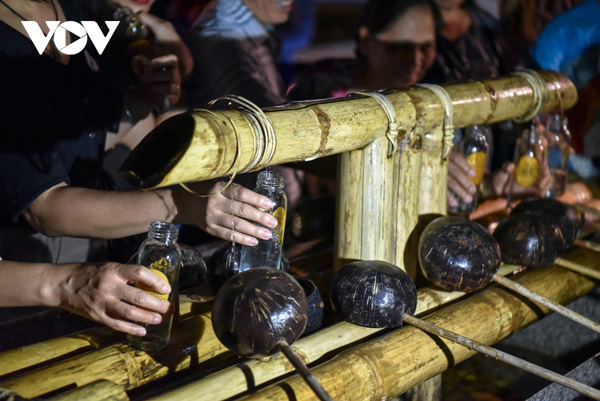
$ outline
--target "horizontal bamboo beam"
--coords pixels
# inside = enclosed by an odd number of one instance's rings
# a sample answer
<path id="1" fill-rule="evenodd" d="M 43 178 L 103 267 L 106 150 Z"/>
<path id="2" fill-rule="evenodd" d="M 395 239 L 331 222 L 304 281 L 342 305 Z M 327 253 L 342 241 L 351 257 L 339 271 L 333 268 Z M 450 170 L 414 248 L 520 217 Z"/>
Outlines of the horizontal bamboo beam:
<path id="1" fill-rule="evenodd" d="M 334 399 L 355 400 L 379 400 L 391 398 L 471 357 L 475 352 L 450 341 L 436 338 L 413 327 L 407 326 L 349 349 L 311 370 L 326 390 Z M 506 289 L 493 285 L 460 302 L 446 307 L 424 318 L 428 322 L 488 345 L 495 344 L 549 312 L 545 307 L 538 307 Z M 515 276 L 516 281 L 538 293 L 562 304 L 568 303 L 590 291 L 596 286 L 594 281 L 556 266 L 548 269 L 530 270 Z M 248 400 L 275 400 L 292 399 L 300 401 L 314 399 L 312 392 L 297 375 L 254 393 L 243 399 Z M 588 265 L 594 265 L 589 254 L 578 253 L 578 261 L 586 260 Z"/>
<path id="2" fill-rule="evenodd" d="M 0 387 L 14 391 L 24 397 L 35 397 L 74 385 L 80 387 L 95 381 L 103 379 L 109 380 L 128 390 L 138 387 L 165 376 L 169 373 L 180 371 L 228 352 L 227 348 L 217 339 L 212 328 L 210 312 L 184 319 L 174 330 L 172 338 L 167 347 L 160 351 L 148 353 L 136 350 L 124 344 L 119 343 L 61 361 L 55 364 L 0 382 Z"/>
<path id="3" fill-rule="evenodd" d="M 256 387 L 295 371 L 293 367 L 281 352 L 271 356 L 268 361 L 258 360 L 249 360 L 222 370 L 199 380 L 180 387 L 172 391 L 153 397 L 152 400 L 225 400 L 252 390 Z M 376 335 L 384 329 L 368 328 L 344 322 L 339 322 L 308 336 L 301 338 L 291 346 L 299 357 L 308 365 L 321 360 L 335 351 L 363 341 L 367 338 Z M 428 313 L 444 305 L 463 297 L 465 293 L 456 291 L 450 292 L 430 287 L 423 287 L 418 290 L 417 315 Z M 504 265 L 498 273 L 502 275 L 510 275 L 518 266 L 513 265 Z"/>
<path id="4" fill-rule="evenodd" d="M 79 401 L 83 400 L 106 401 L 128 401 L 130 398 L 122 387 L 108 380 L 98 380 L 82 387 L 76 388 L 50 398 L 51 401 Z"/>
<path id="5" fill-rule="evenodd" d="M 6 380 L 9 375 L 13 375 L 28 369 L 39 368 L 43 365 L 47 365 L 94 350 L 119 342 L 124 340 L 124 334 L 112 330 L 106 327 L 99 327 L 86 330 L 66 336 L 59 337 L 17 348 L 0 353 L 0 380 Z M 191 313 L 194 302 L 188 301 L 186 296 L 181 296 L 179 312 L 183 319 Z"/>
<path id="6" fill-rule="evenodd" d="M 260 147 L 250 123 L 238 110 L 218 111 L 213 112 L 198 110 L 190 114 L 181 114 L 168 119 L 149 134 L 133 151 L 122 167 L 123 174 L 141 188 L 161 187 L 180 183 L 200 181 L 230 175 L 238 168 L 242 171 L 250 167 L 257 151 Z M 292 103 L 264 110 L 276 133 L 276 145 L 269 140 L 267 146 L 275 145 L 274 154 L 267 164 L 273 165 L 310 160 L 325 156 L 363 148 L 383 133 L 382 127 L 387 125 L 388 119 L 380 104 L 370 97 L 354 96 L 339 99 Z M 443 86 L 451 97 L 453 108 L 453 123 L 456 128 L 477 124 L 487 124 L 525 116 L 535 107 L 536 99 L 533 87 L 525 77 L 513 75 L 497 79 Z M 386 96 L 394 107 L 401 135 L 406 135 L 418 122 L 424 130 L 439 125 L 445 115 L 440 99 L 428 89 L 413 87 L 408 89 L 387 91 Z M 545 112 L 574 105 L 577 99 L 576 87 L 565 77 L 552 71 L 541 71 L 540 75 L 546 83 L 540 111 Z M 238 139 L 241 146 L 238 161 L 236 155 Z"/>

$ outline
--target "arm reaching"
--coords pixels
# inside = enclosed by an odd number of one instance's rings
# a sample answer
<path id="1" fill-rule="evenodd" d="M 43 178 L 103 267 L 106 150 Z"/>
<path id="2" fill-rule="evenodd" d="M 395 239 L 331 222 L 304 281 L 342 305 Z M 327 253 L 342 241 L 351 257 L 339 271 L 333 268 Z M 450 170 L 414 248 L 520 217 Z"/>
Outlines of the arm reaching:
<path id="1" fill-rule="evenodd" d="M 94 264 L 84 263 L 58 264 L 30 264 L 4 261 L 0 261 L 0 306 L 31 306 L 36 305 L 60 307 L 91 319 L 116 330 L 135 335 L 145 335 L 145 328 L 135 323 L 158 324 L 162 319 L 161 314 L 166 313 L 170 307 L 169 302 L 161 299 L 131 285 L 139 281 L 161 294 L 167 294 L 172 290 L 163 280 L 142 266 L 113 263 Z"/>
<path id="2" fill-rule="evenodd" d="M 191 186 L 196 193 L 214 194 L 208 197 L 198 197 L 178 187 L 146 191 L 117 192 L 68 187 L 64 182 L 47 190 L 30 204 L 24 213 L 25 219 L 38 231 L 51 236 L 67 236 L 101 238 L 116 238 L 146 232 L 151 222 L 159 220 L 169 222 L 196 225 L 210 234 L 226 240 L 233 240 L 244 245 L 256 245 L 257 238 L 269 239 L 271 235 L 270 231 L 253 223 L 258 223 L 265 227 L 275 227 L 278 221 L 269 214 L 260 210 L 270 209 L 272 204 L 269 199 L 234 183 L 221 193 L 224 182 L 202 182 Z"/>

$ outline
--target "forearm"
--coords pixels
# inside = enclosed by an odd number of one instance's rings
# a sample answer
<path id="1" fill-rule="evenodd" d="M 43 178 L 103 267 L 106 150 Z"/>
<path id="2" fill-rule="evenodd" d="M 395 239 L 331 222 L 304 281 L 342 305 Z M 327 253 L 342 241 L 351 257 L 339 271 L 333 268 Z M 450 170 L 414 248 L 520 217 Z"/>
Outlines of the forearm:
<path id="1" fill-rule="evenodd" d="M 13 306 L 58 306 L 59 302 L 57 294 L 59 283 L 65 275 L 66 271 L 74 265 L 65 265 L 55 266 L 50 264 L 40 263 L 35 264 L 6 261 L 0 261 L 0 306 L 4 307 Z"/>
<path id="2" fill-rule="evenodd" d="M 177 212 L 170 188 L 152 191 L 137 191 L 129 192 L 103 191 L 63 186 L 57 186 L 48 190 L 35 200 L 26 211 L 24 215 L 27 221 L 40 232 L 52 236 L 67 236 L 97 238 L 118 238 L 140 233 L 147 230 L 150 223 L 157 220 L 172 222 Z"/>

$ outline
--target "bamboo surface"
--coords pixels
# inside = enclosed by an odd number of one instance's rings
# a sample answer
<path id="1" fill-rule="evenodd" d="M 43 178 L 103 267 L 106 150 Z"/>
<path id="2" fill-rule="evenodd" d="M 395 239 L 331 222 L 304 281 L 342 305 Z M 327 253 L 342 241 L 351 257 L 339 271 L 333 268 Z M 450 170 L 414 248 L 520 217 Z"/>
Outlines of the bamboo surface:
<path id="1" fill-rule="evenodd" d="M 0 382 L 0 388 L 6 388 L 16 392 L 25 397 L 36 397 L 72 385 L 83 386 L 97 380 L 106 379 L 118 384 L 127 390 L 133 389 L 174 372 L 189 368 L 194 365 L 211 359 L 228 351 L 215 336 L 210 319 L 210 312 L 184 319 L 173 331 L 172 338 L 167 347 L 160 351 L 146 353 L 132 348 L 124 344 L 119 343 L 61 361 L 55 364 Z"/>
<path id="2" fill-rule="evenodd" d="M 51 401 L 80 401 L 84 400 L 105 401 L 126 401 L 130 399 L 124 388 L 108 380 L 99 380 L 78 388 L 73 389 L 59 395 L 50 398 Z"/>
<path id="3" fill-rule="evenodd" d="M 106 327 L 98 327 L 69 335 L 51 339 L 22 347 L 17 348 L 0 353 L 0 380 L 6 380 L 6 376 L 14 374 L 31 368 L 49 364 L 52 362 L 57 362 L 68 357 L 72 357 L 113 344 L 124 340 L 124 335 L 114 331 Z M 183 319 L 191 313 L 194 302 L 188 301 L 184 295 L 180 301 L 179 312 Z M 210 336 L 212 332 L 206 332 L 205 335 Z"/>
<path id="4" fill-rule="evenodd" d="M 374 400 L 389 399 L 471 357 L 475 352 L 450 341 L 435 338 L 413 327 L 403 327 L 342 352 L 330 360 L 312 369 L 314 375 L 334 399 L 347 400 Z M 465 299 L 423 318 L 424 320 L 487 345 L 493 345 L 549 312 L 548 308 L 532 306 L 526 299 L 493 284 Z M 516 281 L 536 292 L 562 304 L 568 303 L 595 288 L 594 281 L 556 266 L 548 269 L 530 270 L 515 276 Z M 312 392 L 296 375 L 281 382 L 258 391 L 243 399 L 250 400 L 280 400 L 285 399 L 312 400 Z M 593 255 L 575 251 L 577 262 L 594 265 Z"/>
<path id="5" fill-rule="evenodd" d="M 217 178 L 232 174 L 235 166 L 237 135 L 242 145 L 239 160 L 240 169 L 244 170 L 251 164 L 257 145 L 251 126 L 242 114 L 236 110 L 209 112 L 201 111 L 175 116 L 162 123 L 135 148 L 123 166 L 123 171 L 136 178 L 141 188 L 158 187 Z M 381 106 L 373 99 L 360 97 L 292 103 L 264 110 L 265 114 L 271 122 L 277 136 L 276 150 L 269 164 L 274 165 L 307 160 L 363 148 L 381 134 L 381 128 L 389 121 Z M 526 115 L 535 105 L 533 88 L 525 78 L 515 75 L 491 80 L 444 86 L 452 99 L 453 109 L 453 123 L 456 128 L 477 124 L 489 124 Z M 425 132 L 443 120 L 443 109 L 440 100 L 428 89 L 413 88 L 404 90 L 394 90 L 385 94 L 393 105 L 398 122 L 404 131 L 409 132 L 419 120 Z M 577 101 L 577 93 L 573 83 L 559 73 L 541 70 L 540 74 L 546 82 L 546 94 L 542 102 L 541 113 L 565 107 L 569 108 Z"/>

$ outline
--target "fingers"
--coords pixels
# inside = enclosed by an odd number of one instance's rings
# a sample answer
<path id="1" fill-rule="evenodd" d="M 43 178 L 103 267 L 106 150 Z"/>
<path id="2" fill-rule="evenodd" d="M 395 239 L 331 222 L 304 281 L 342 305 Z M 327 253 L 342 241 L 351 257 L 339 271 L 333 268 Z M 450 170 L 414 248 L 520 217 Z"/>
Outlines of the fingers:
<path id="1" fill-rule="evenodd" d="M 270 199 L 265 196 L 256 193 L 242 186 L 235 184 L 233 184 L 224 191 L 223 191 L 225 195 L 231 199 L 252 205 L 253 206 L 260 209 L 270 209 L 273 207 L 273 203 Z"/>
<path id="2" fill-rule="evenodd" d="M 470 203 L 473 199 L 472 195 L 474 195 L 476 191 L 476 187 L 469 178 L 475 176 L 475 171 L 462 155 L 457 152 L 452 152 L 450 158 L 448 166 L 448 188 L 458 196 L 465 202 Z"/>

